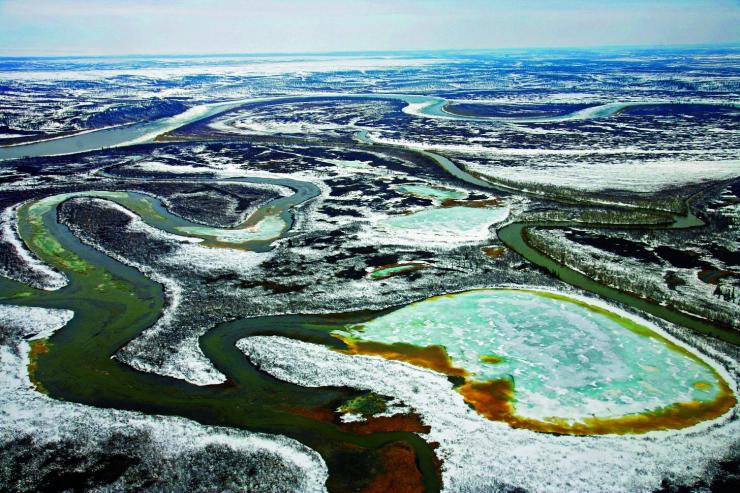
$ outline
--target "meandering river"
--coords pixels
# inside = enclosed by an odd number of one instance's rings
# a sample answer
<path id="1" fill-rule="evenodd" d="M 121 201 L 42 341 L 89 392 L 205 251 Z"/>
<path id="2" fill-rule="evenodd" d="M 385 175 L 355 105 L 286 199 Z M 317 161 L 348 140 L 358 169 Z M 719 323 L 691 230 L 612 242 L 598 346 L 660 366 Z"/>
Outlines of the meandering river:
<path id="1" fill-rule="evenodd" d="M 199 238 L 206 245 L 261 251 L 290 233 L 297 208 L 320 193 L 314 184 L 289 178 L 242 177 L 232 181 L 288 187 L 293 194 L 266 202 L 242 224 L 230 229 L 195 224 L 169 212 L 158 199 L 139 193 L 123 191 L 92 191 L 53 195 L 21 205 L 17 213 L 19 235 L 36 255 L 68 276 L 69 285 L 56 291 L 40 291 L 0 277 L 0 299 L 7 303 L 74 310 L 74 319 L 47 340 L 35 342 L 31 378 L 38 388 L 53 397 L 96 406 L 189 417 L 202 423 L 237 427 L 293 437 L 319 452 L 326 461 L 330 471 L 329 490 L 355 489 L 376 468 L 390 468 L 383 451 L 400 442 L 413 451 L 426 491 L 438 491 L 441 486 L 434 450 L 413 430 L 390 428 L 366 434 L 361 426 L 348 426 L 326 418 L 338 405 L 362 393 L 346 388 L 306 388 L 279 381 L 256 369 L 235 346 L 236 340 L 253 335 L 280 335 L 347 349 L 331 332 L 381 318 L 392 310 L 335 316 L 276 316 L 237 321 L 220 325 L 203 336 L 199 342 L 204 353 L 229 380 L 225 385 L 197 386 L 175 379 L 137 371 L 110 356 L 157 321 L 165 303 L 162 287 L 138 272 L 80 241 L 65 225 L 58 223 L 58 207 L 75 197 L 94 197 L 112 201 L 134 212 L 150 225 L 163 231 Z M 664 213 L 656 214 L 655 224 L 611 224 L 591 219 L 588 224 L 565 221 L 512 222 L 496 231 L 502 242 L 531 262 L 545 268 L 569 284 L 701 332 L 739 344 L 738 333 L 699 318 L 601 284 L 550 259 L 524 241 L 527 228 L 565 228 L 570 226 L 680 228 L 702 226 L 688 206 L 685 214 L 674 214 L 672 222 L 666 223 Z M 0 159 L 67 154 L 152 141 L 157 135 L 253 102 L 303 100 L 304 96 L 237 101 L 196 107 L 174 117 L 34 143 L 0 148 Z M 376 95 L 335 95 L 342 98 L 405 100 L 407 113 L 429 117 L 471 119 L 446 112 L 444 99 L 422 96 Z M 471 174 L 440 154 L 425 151 L 414 151 L 461 181 L 476 187 L 517 191 Z M 620 104 L 575 112 L 569 118 L 602 117 L 618 113 Z M 356 135 L 361 145 L 374 145 L 366 132 Z"/>

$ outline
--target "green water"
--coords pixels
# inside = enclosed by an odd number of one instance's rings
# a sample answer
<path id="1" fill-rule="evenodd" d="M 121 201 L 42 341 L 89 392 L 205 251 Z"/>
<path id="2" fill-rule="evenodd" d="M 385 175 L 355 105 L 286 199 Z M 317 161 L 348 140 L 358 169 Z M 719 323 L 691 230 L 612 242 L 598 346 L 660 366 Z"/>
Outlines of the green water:
<path id="1" fill-rule="evenodd" d="M 732 329 L 719 326 L 708 320 L 697 317 L 651 301 L 647 299 L 601 284 L 584 275 L 553 260 L 529 245 L 523 238 L 524 231 L 528 228 L 536 227 L 567 228 L 575 225 L 571 222 L 515 222 L 500 228 L 497 232 L 499 238 L 506 246 L 515 251 L 531 262 L 546 269 L 568 284 L 616 301 L 704 334 L 710 335 L 735 344 L 740 344 L 740 333 Z"/>
<path id="2" fill-rule="evenodd" d="M 401 264 L 388 267 L 380 268 L 373 270 L 370 274 L 370 278 L 378 279 L 391 276 L 395 274 L 400 273 L 411 271 L 418 270 L 423 267 L 424 264 L 414 263 L 409 263 L 405 264 Z"/>
<path id="3" fill-rule="evenodd" d="M 474 381 L 511 379 L 515 389 L 516 414 L 529 418 L 542 419 L 553 417 L 575 419 L 594 416 L 615 417 L 642 412 L 682 402 L 715 400 L 722 390 L 716 371 L 696 358 L 692 358 L 640 323 L 598 310 L 560 295 L 522 290 L 486 289 L 430 298 L 413 304 L 340 332 L 344 336 L 388 344 L 404 343 L 422 347 L 436 345 L 445 347 L 453 366 L 466 370 Z M 498 362 L 490 363 L 485 360 L 491 356 Z"/>
<path id="4" fill-rule="evenodd" d="M 271 215 L 260 214 L 258 220 L 250 219 L 235 228 L 217 228 L 193 223 L 181 217 L 172 214 L 164 208 L 159 200 L 151 196 L 134 192 L 86 191 L 61 194 L 42 199 L 30 205 L 29 212 L 32 218 L 56 207 L 63 202 L 75 198 L 83 197 L 104 199 L 115 202 L 140 216 L 149 225 L 166 232 L 206 240 L 206 245 L 233 244 L 250 244 L 264 247 L 287 231 L 292 223 L 282 215 L 289 209 L 273 208 Z"/>
<path id="5" fill-rule="evenodd" d="M 732 328 L 719 325 L 709 320 L 676 310 L 672 307 L 659 304 L 645 298 L 601 284 L 586 276 L 553 260 L 524 241 L 523 235 L 528 228 L 537 227 L 554 229 L 576 227 L 582 228 L 595 227 L 619 229 L 682 229 L 703 227 L 705 223 L 691 212 L 687 199 L 686 213 L 680 214 L 671 214 L 672 222 L 666 222 L 667 212 L 657 210 L 639 209 L 639 212 L 655 214 L 655 223 L 623 224 L 615 224 L 605 216 L 602 222 L 593 218 L 598 214 L 591 214 L 588 221 L 520 221 L 506 224 L 497 230 L 497 236 L 502 243 L 532 263 L 546 269 L 561 280 L 571 285 L 598 295 L 624 304 L 704 334 L 710 335 L 734 344 L 740 344 L 740 333 Z M 507 192 L 517 191 L 510 186 L 482 180 L 470 174 L 445 157 L 425 150 L 422 155 L 455 177 L 479 187 Z M 591 204 L 586 202 L 582 205 L 586 208 Z M 528 193 L 518 192 L 528 196 Z"/>
<path id="6" fill-rule="evenodd" d="M 270 215 L 263 218 L 254 226 L 247 228 L 227 230 L 205 226 L 186 226 L 178 227 L 177 230 L 187 235 L 211 239 L 221 243 L 243 243 L 255 241 L 268 241 L 277 239 L 288 228 L 288 224 L 279 216 L 274 216 Z"/>
<path id="7" fill-rule="evenodd" d="M 156 322 L 164 304 L 162 288 L 136 270 L 126 266 L 81 243 L 67 228 L 57 222 L 57 206 L 78 194 L 66 194 L 47 198 L 21 207 L 18 212 L 19 233 L 32 250 L 44 261 L 64 272 L 70 279 L 68 286 L 53 292 L 36 290 L 6 279 L 0 279 L 0 302 L 30 306 L 70 309 L 76 314 L 67 325 L 48 339 L 49 351 L 38 355 L 34 378 L 51 397 L 95 406 L 140 411 L 147 413 L 184 416 L 205 424 L 229 426 L 284 435 L 297 439 L 320 453 L 330 470 L 329 491 L 352 491 L 371 478 L 370 470 L 381 468 L 378 449 L 397 441 L 407 443 L 414 451 L 428 491 L 439 491 L 440 485 L 435 471 L 433 450 L 421 438 L 412 433 L 394 432 L 360 435 L 342 430 L 340 425 L 303 416 L 293 409 L 332 409 L 361 394 L 350 389 L 310 389 L 281 382 L 256 370 L 234 344 L 239 339 L 254 334 L 276 334 L 332 345 L 339 343 L 328 336 L 329 330 L 346 321 L 356 321 L 362 318 L 280 317 L 244 320 L 218 326 L 200 339 L 204 354 L 229 378 L 227 385 L 197 386 L 175 379 L 137 371 L 111 358 L 120 348 Z M 169 216 L 152 213 L 143 197 L 117 192 L 90 192 L 89 196 L 104 197 L 141 212 L 148 223 L 158 224 Z"/>
<path id="8" fill-rule="evenodd" d="M 468 194 L 461 191 L 421 184 L 406 184 L 398 186 L 398 191 L 419 197 L 438 200 L 455 199 L 464 199 Z"/>
<path id="9" fill-rule="evenodd" d="M 417 232 L 421 234 L 443 234 L 449 236 L 453 242 L 457 237 L 471 235 L 478 236 L 492 224 L 501 221 L 507 217 L 509 211 L 507 207 L 485 208 L 472 208 L 457 206 L 444 208 L 430 208 L 409 214 L 393 216 L 385 220 L 384 224 L 391 228 L 413 233 Z"/>

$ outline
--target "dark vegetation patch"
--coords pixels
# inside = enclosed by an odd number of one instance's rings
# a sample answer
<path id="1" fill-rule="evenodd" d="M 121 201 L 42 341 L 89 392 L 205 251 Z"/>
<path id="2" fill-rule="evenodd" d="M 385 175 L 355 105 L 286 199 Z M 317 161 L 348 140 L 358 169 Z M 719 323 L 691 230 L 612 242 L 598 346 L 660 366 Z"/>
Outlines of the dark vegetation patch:
<path id="1" fill-rule="evenodd" d="M 154 99 L 139 101 L 126 101 L 93 113 L 83 115 L 77 120 L 80 127 L 86 129 L 98 128 L 102 127 L 136 122 L 139 121 L 148 121 L 175 115 L 184 112 L 188 107 L 183 102 L 175 100 L 154 98 Z"/>
<path id="2" fill-rule="evenodd" d="M 664 245 L 660 245 L 654 249 L 656 254 L 676 268 L 695 268 L 710 269 L 713 267 L 709 263 L 700 259 L 700 254 L 690 250 L 680 250 Z"/>
<path id="3" fill-rule="evenodd" d="M 693 483 L 683 484 L 676 482 L 671 479 L 664 479 L 661 483 L 661 487 L 652 493 L 691 493 L 703 491 L 707 491 L 711 493 L 735 493 L 740 490 L 740 457 L 737 457 L 738 452 L 734 451 L 731 458 L 723 460 L 714 460 L 705 477 Z"/>
<path id="4" fill-rule="evenodd" d="M 595 104 L 557 103 L 547 104 L 496 104 L 474 103 L 450 103 L 445 106 L 445 110 L 451 113 L 464 116 L 477 117 L 497 117 L 520 118 L 546 117 L 563 115 L 589 107 Z"/>
<path id="5" fill-rule="evenodd" d="M 95 486 L 110 484 L 117 480 L 128 470 L 141 463 L 140 459 L 114 451 L 107 447 L 97 453 L 89 453 L 79 449 L 78 445 L 71 441 L 54 442 L 40 447 L 28 436 L 22 436 L 7 444 L 0 451 L 0 484 L 3 492 L 22 491 L 55 492 L 69 491 L 78 492 L 86 491 Z M 118 448 L 115 443 L 106 443 L 113 449 Z M 115 435 L 110 438 L 111 442 L 119 438 Z"/>
<path id="6" fill-rule="evenodd" d="M 262 288 L 276 294 L 302 292 L 308 284 L 287 284 L 267 279 L 256 281 L 251 281 L 243 279 L 233 272 L 223 274 L 204 277 L 202 281 L 204 285 L 219 284 L 226 284 L 236 289 L 247 289 Z"/>
<path id="7" fill-rule="evenodd" d="M 356 254 L 368 254 L 377 253 L 377 248 L 373 246 L 363 246 L 361 247 L 352 247 L 347 249 L 348 252 Z"/>
<path id="8" fill-rule="evenodd" d="M 124 236 L 120 232 L 127 226 L 130 220 L 129 216 L 122 211 L 107 206 L 97 199 L 87 199 L 83 198 L 64 202 L 59 209 L 60 222 L 68 225 L 74 229 L 79 229 L 91 237 L 100 239 L 103 243 L 115 246 L 116 251 L 125 251 L 131 258 L 154 260 L 174 253 L 177 247 L 170 242 L 153 238 L 142 232 L 127 231 Z"/>
<path id="9" fill-rule="evenodd" d="M 664 104 L 640 105 L 630 106 L 622 110 L 621 114 L 633 116 L 662 116 L 685 117 L 731 117 L 737 114 L 737 109 L 728 105 L 724 106 L 720 104 L 715 105 L 695 104 L 674 104 L 666 103 Z"/>
<path id="10" fill-rule="evenodd" d="M 686 281 L 681 278 L 675 271 L 667 271 L 664 276 L 664 280 L 669 289 L 675 290 L 677 287 L 687 285 Z"/>
<path id="11" fill-rule="evenodd" d="M 342 260 L 346 260 L 352 258 L 354 258 L 354 255 L 347 253 L 342 252 L 335 254 L 324 257 L 327 263 L 334 263 Z"/>
<path id="12" fill-rule="evenodd" d="M 366 258 L 366 262 L 368 266 L 375 267 L 380 267 L 393 264 L 397 264 L 399 260 L 399 255 L 395 254 L 385 254 L 381 255 L 378 255 Z"/>
<path id="13" fill-rule="evenodd" d="M 724 263 L 728 266 L 735 267 L 740 267 L 740 251 L 733 251 L 726 248 L 716 243 L 712 243 L 708 245 L 708 249 L 714 257 Z"/>
<path id="14" fill-rule="evenodd" d="M 351 208 L 343 208 L 335 207 L 325 204 L 318 210 L 321 212 L 331 217 L 347 216 L 360 218 L 363 217 L 363 214 L 355 209 Z"/>
<path id="15" fill-rule="evenodd" d="M 651 263 L 661 263 L 661 257 L 646 248 L 643 243 L 625 239 L 601 235 L 580 230 L 568 229 L 565 233 L 566 238 L 577 243 L 586 245 L 613 253 L 622 256 L 634 258 L 642 262 Z"/>
<path id="16" fill-rule="evenodd" d="M 71 439 L 38 443 L 26 434 L 12 439 L 0 447 L 0 492 L 70 492 L 79 493 L 99 488 L 121 491 L 159 492 L 166 491 L 193 491 L 219 493 L 224 491 L 243 492 L 284 492 L 287 485 L 293 485 L 300 477 L 294 466 L 286 464 L 278 457 L 263 451 L 241 451 L 223 444 L 208 444 L 201 448 L 186 449 L 166 457 L 147 433 L 126 431 L 113 433 L 108 437 L 90 440 L 84 443 Z"/>
<path id="17" fill-rule="evenodd" d="M 360 269 L 353 267 L 348 268 L 340 270 L 335 273 L 335 277 L 352 280 L 358 280 L 364 278 L 366 275 L 366 270 Z"/>

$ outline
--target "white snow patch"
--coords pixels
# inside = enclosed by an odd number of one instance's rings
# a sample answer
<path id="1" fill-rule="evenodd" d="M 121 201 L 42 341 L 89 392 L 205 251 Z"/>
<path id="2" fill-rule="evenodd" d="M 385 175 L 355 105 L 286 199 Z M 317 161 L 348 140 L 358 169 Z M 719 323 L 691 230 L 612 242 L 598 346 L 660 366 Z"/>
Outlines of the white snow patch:
<path id="1" fill-rule="evenodd" d="M 64 326 L 73 318 L 74 312 L 70 310 L 53 309 L 34 307 L 8 305 L 0 304 L 0 326 L 7 331 L 15 331 L 19 332 L 21 336 L 27 339 L 41 339 L 50 337 L 54 332 Z"/>
<path id="2" fill-rule="evenodd" d="M 446 208 L 433 208 L 421 209 L 410 214 L 390 216 L 376 213 L 371 215 L 369 223 L 358 235 L 359 242 L 414 246 L 422 244 L 443 248 L 452 248 L 462 245 L 480 243 L 490 240 L 492 226 L 505 220 L 510 215 L 510 208 L 506 206 L 491 208 L 469 208 L 458 206 Z"/>
<path id="3" fill-rule="evenodd" d="M 626 161 L 618 163 L 582 162 L 556 162 L 539 164 L 535 166 L 530 163 L 522 166 L 500 166 L 460 161 L 468 169 L 488 176 L 535 185 L 555 185 L 581 190 L 603 190 L 616 189 L 640 192 L 657 191 L 667 188 L 688 184 L 729 179 L 740 176 L 740 160 L 727 160 L 709 161 L 705 160 L 685 161 L 667 159 L 647 162 Z"/>

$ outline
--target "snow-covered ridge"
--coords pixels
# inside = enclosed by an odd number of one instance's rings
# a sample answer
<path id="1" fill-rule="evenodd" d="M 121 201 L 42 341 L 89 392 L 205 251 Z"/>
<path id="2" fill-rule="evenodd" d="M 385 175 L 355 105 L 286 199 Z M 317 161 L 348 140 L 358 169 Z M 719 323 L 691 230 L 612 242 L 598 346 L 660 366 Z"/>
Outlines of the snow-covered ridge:
<path id="1" fill-rule="evenodd" d="M 530 185 L 555 185 L 583 191 L 622 190 L 637 192 L 658 191 L 676 186 L 729 179 L 740 176 L 740 160 L 686 160 L 664 159 L 647 162 L 627 161 L 615 163 L 583 162 L 554 162 L 537 165 L 505 166 L 482 164 L 461 160 L 467 169 L 495 178 L 502 178 L 509 181 L 520 182 Z"/>

